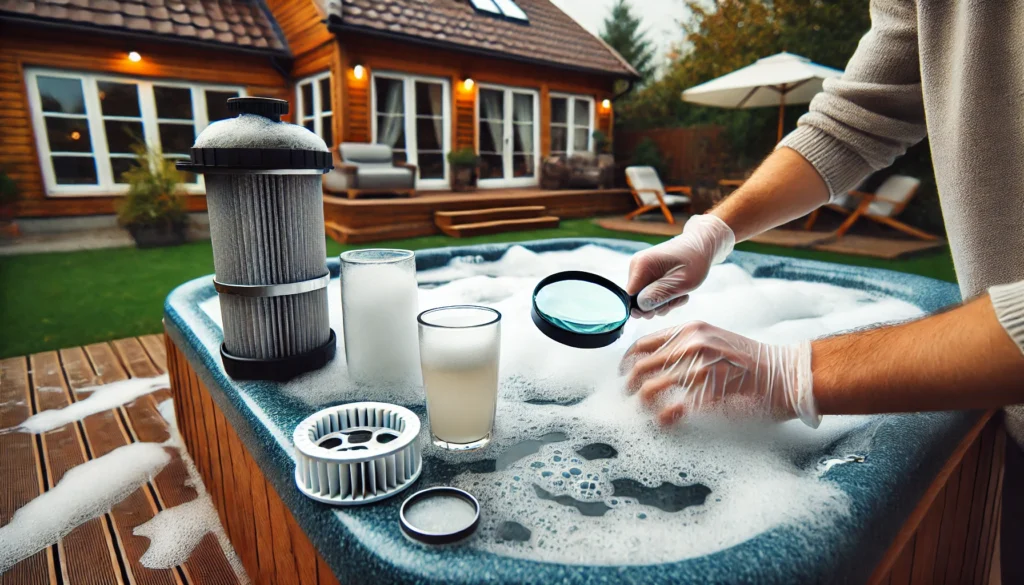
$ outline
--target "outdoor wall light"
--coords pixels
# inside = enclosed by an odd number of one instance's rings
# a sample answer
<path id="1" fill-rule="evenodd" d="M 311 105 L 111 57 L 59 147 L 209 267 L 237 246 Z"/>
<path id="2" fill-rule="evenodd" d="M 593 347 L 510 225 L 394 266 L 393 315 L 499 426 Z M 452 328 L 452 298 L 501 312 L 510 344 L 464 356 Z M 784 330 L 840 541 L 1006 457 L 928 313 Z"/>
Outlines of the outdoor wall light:
<path id="1" fill-rule="evenodd" d="M 128 53 L 128 59 L 132 62 L 140 62 L 142 59 L 141 54 L 136 51 L 132 51 Z"/>
<path id="2" fill-rule="evenodd" d="M 353 75 L 355 79 L 359 80 L 363 79 L 365 73 L 365 69 L 362 65 L 358 64 L 353 67 Z"/>
<path id="3" fill-rule="evenodd" d="M 466 78 L 463 82 L 463 87 L 465 91 L 472 91 L 473 88 L 475 83 L 473 79 L 471 78 Z"/>
<path id="4" fill-rule="evenodd" d="M 611 107 L 611 101 L 608 99 L 604 99 L 601 103 L 602 108 L 605 110 L 609 110 Z"/>

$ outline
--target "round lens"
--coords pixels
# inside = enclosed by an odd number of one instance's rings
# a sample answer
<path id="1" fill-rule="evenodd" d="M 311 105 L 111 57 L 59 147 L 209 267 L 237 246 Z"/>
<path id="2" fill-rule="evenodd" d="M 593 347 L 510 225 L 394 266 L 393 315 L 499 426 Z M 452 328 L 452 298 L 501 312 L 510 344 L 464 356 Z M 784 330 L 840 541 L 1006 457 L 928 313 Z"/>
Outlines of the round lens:
<path id="1" fill-rule="evenodd" d="M 597 283 L 580 280 L 559 280 L 542 287 L 535 295 L 534 301 L 538 312 L 549 322 L 559 328 L 573 333 L 592 334 L 609 332 L 621 326 L 628 319 L 629 309 L 620 295 Z"/>

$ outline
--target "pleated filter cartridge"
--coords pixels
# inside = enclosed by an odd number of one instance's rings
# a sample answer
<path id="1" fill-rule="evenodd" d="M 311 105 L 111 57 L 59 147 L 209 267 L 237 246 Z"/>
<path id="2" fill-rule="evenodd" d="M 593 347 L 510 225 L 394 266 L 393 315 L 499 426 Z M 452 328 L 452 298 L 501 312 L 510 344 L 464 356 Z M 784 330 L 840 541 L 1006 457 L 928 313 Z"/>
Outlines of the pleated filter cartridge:
<path id="1" fill-rule="evenodd" d="M 418 439 L 420 424 L 418 417 L 406 408 L 390 404 L 374 402 L 359 402 L 328 408 L 311 415 L 297 426 L 293 435 L 296 459 L 295 480 L 300 491 L 312 499 L 335 505 L 357 505 L 378 501 L 403 491 L 418 478 L 422 469 L 422 460 Z"/>
<path id="2" fill-rule="evenodd" d="M 336 337 L 329 325 L 327 286 L 331 277 L 326 266 L 321 176 L 332 168 L 331 155 L 324 141 L 304 128 L 279 121 L 288 110 L 288 102 L 270 98 L 244 97 L 228 99 L 228 109 L 238 117 L 213 123 L 199 135 L 191 151 L 191 160 L 178 163 L 178 169 L 204 174 L 215 269 L 215 287 L 220 296 L 224 338 L 221 354 L 226 372 L 235 379 L 286 380 L 329 363 L 336 351 Z"/>

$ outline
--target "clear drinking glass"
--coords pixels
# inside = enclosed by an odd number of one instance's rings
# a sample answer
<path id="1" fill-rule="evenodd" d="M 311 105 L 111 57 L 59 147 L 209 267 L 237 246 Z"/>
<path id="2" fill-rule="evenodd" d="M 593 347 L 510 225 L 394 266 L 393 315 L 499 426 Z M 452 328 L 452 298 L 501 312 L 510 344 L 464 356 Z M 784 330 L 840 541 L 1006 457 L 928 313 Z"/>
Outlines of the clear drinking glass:
<path id="1" fill-rule="evenodd" d="M 341 289 L 345 354 L 350 377 L 360 382 L 419 382 L 419 360 L 416 327 L 416 316 L 418 312 L 418 295 L 414 252 L 408 250 L 386 249 L 366 249 L 349 251 L 341 254 Z"/>
<path id="2" fill-rule="evenodd" d="M 418 316 L 420 356 L 430 430 L 434 444 L 447 450 L 466 450 L 480 448 L 490 443 L 497 401 L 501 314 L 493 309 L 479 306 L 463 305 L 436 308 L 425 311 Z"/>

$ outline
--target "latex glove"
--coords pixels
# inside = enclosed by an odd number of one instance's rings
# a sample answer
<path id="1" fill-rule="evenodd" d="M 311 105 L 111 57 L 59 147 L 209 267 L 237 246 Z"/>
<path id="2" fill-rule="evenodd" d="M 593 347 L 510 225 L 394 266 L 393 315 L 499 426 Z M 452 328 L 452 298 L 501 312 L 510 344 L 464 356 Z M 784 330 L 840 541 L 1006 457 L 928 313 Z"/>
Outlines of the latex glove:
<path id="1" fill-rule="evenodd" d="M 653 333 L 636 341 L 623 357 L 622 368 L 628 371 L 627 388 L 648 405 L 657 406 L 659 423 L 670 424 L 687 414 L 718 407 L 729 415 L 738 414 L 780 421 L 797 418 L 816 429 L 821 420 L 813 393 L 811 366 L 811 347 L 809 342 L 790 345 L 774 345 L 762 343 L 702 322 L 691 322 L 680 326 Z"/>
<path id="2" fill-rule="evenodd" d="M 688 298 L 687 294 L 704 282 L 712 265 L 723 262 L 735 245 L 735 236 L 731 228 L 715 215 L 695 215 L 688 220 L 681 234 L 667 241 L 635 254 L 630 262 L 627 292 L 632 295 L 639 291 L 638 301 L 639 309 L 632 312 L 633 317 L 651 318 L 656 315 L 663 315 L 686 302 Z"/>

